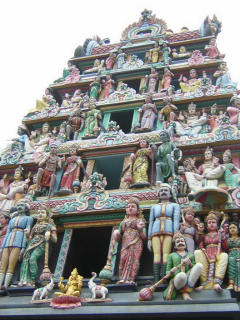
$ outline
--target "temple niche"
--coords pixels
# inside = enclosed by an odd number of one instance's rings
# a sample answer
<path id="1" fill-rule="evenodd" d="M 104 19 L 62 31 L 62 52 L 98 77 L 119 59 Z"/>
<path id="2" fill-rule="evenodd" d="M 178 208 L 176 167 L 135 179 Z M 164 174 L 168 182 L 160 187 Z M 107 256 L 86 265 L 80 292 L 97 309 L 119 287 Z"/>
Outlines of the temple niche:
<path id="1" fill-rule="evenodd" d="M 125 28 L 119 42 L 111 44 L 108 38 L 102 40 L 97 36 L 77 47 L 72 58 L 66 61 L 67 66 L 49 86 L 28 112 L 17 129 L 17 134 L 2 152 L 0 159 L 0 260 L 0 299 L 5 308 L 12 310 L 12 296 L 17 296 L 21 309 L 14 313 L 24 317 L 32 296 L 31 308 L 37 313 L 47 308 L 60 309 L 69 316 L 69 308 L 78 308 L 80 314 L 90 306 L 99 314 L 108 313 L 115 319 L 115 306 L 125 306 L 129 319 L 135 305 L 134 319 L 141 319 L 141 307 L 147 304 L 148 312 L 160 318 L 161 312 L 153 308 L 159 305 L 170 308 L 175 317 L 180 317 L 179 302 L 187 304 L 185 314 L 198 310 L 198 317 L 211 317 L 204 306 L 217 314 L 220 305 L 227 315 L 239 309 L 235 298 L 240 298 L 240 253 L 239 218 L 240 202 L 239 107 L 240 103 L 238 84 L 230 75 L 224 53 L 217 48 L 217 37 L 221 29 L 221 23 L 216 16 L 208 17 L 193 32 L 184 26 L 179 33 L 174 33 L 164 21 L 145 8 L 138 20 Z M 107 307 L 100 311 L 99 301 Z"/>

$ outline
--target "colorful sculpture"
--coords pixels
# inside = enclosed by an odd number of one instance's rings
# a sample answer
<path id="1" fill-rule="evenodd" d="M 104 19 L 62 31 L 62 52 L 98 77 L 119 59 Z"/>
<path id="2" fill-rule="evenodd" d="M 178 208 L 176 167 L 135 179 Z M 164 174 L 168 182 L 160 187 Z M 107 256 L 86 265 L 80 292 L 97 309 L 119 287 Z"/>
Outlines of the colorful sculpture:
<path id="1" fill-rule="evenodd" d="M 10 219 L 10 216 L 5 213 L 0 213 L 0 249 L 1 247 L 3 242 L 8 228 L 8 224 Z M 1 252 L 0 254 L 0 260 L 1 258 Z"/>
<path id="2" fill-rule="evenodd" d="M 176 106 L 175 105 L 171 103 L 171 98 L 167 97 L 164 97 L 163 100 L 163 106 L 160 111 L 159 114 L 159 120 L 163 122 L 163 130 L 168 129 L 169 125 L 174 122 L 177 118 L 177 117 L 174 111 L 176 111 L 178 110 Z"/>
<path id="3" fill-rule="evenodd" d="M 223 176 L 224 181 L 229 189 L 232 189 L 240 186 L 240 169 L 232 163 L 232 161 L 231 150 L 228 149 L 224 151 L 223 156 L 223 162 L 222 166 L 225 168 Z"/>
<path id="4" fill-rule="evenodd" d="M 154 48 L 150 50 L 150 63 L 156 63 L 160 61 L 162 56 L 162 52 L 158 42 L 156 41 L 154 44 Z"/>
<path id="5" fill-rule="evenodd" d="M 160 278 L 160 274 L 163 278 L 166 272 L 166 267 L 168 256 L 171 252 L 172 242 L 172 238 L 174 233 L 179 230 L 180 224 L 180 207 L 178 203 L 169 202 L 172 196 L 171 189 L 170 185 L 163 183 L 160 187 L 158 193 L 159 200 L 159 204 L 153 205 L 151 208 L 149 221 L 148 236 L 148 248 L 151 252 L 153 249 L 154 258 L 153 267 L 154 281 L 157 282 Z"/>
<path id="6" fill-rule="evenodd" d="M 149 180 L 149 160 L 152 160 L 153 156 L 152 150 L 148 145 L 147 141 L 143 139 L 144 140 L 140 140 L 140 144 L 139 142 L 140 147 L 136 153 L 131 155 L 130 160 L 131 158 L 132 166 L 132 183 L 131 187 L 145 187 L 150 185 Z"/>
<path id="7" fill-rule="evenodd" d="M 82 289 L 82 283 L 83 277 L 78 274 L 78 271 L 75 267 L 71 273 L 71 276 L 69 277 L 66 285 L 65 285 L 61 282 L 65 279 L 62 277 L 61 277 L 59 282 L 58 285 L 60 292 L 56 292 L 54 293 L 54 297 L 67 296 L 72 296 L 79 297 L 81 293 Z"/>
<path id="8" fill-rule="evenodd" d="M 85 113 L 84 116 L 85 120 L 84 125 L 84 134 L 83 138 L 92 138 L 97 137 L 98 133 L 99 133 L 100 129 L 99 121 L 102 119 L 101 112 L 100 110 L 96 109 L 95 99 L 91 98 L 90 98 L 89 102 L 89 106 L 90 110 Z"/>
<path id="9" fill-rule="evenodd" d="M 30 233 L 33 223 L 33 218 L 29 216 L 29 205 L 22 200 L 16 205 L 16 210 L 13 214 L 9 222 L 8 229 L 1 247 L 2 253 L 0 268 L 0 289 L 2 286 L 4 280 L 4 287 L 6 288 L 10 285 L 18 260 L 21 260 L 27 245 L 27 238 Z"/>
<path id="10" fill-rule="evenodd" d="M 135 126 L 134 131 L 138 132 L 151 131 L 152 131 L 154 127 L 154 123 L 157 117 L 157 109 L 155 104 L 154 104 L 150 95 L 146 95 L 145 100 L 145 102 L 142 107 L 138 109 L 139 114 L 138 121 L 137 125 Z"/>
<path id="11" fill-rule="evenodd" d="M 80 169 L 83 165 L 81 158 L 77 156 L 77 152 L 76 148 L 71 148 L 70 152 L 70 156 L 65 160 L 63 166 L 65 170 L 60 184 L 60 191 L 65 191 L 73 193 L 72 192 L 73 188 L 73 184 L 76 179 L 79 183 Z"/>
<path id="12" fill-rule="evenodd" d="M 195 250 L 195 260 L 203 265 L 203 269 L 200 278 L 200 285 L 197 290 L 208 289 L 213 289 L 218 292 L 222 291 L 221 285 L 224 278 L 227 267 L 228 259 L 227 253 L 223 252 L 224 240 L 225 242 L 224 236 L 222 236 L 222 231 L 218 229 L 218 218 L 215 212 L 210 212 L 206 218 L 206 227 L 208 233 L 204 235 L 198 245 L 199 250 Z"/>
<path id="13" fill-rule="evenodd" d="M 180 87 L 183 93 L 193 92 L 194 93 L 197 88 L 200 87 L 201 83 L 201 80 L 197 78 L 197 73 L 195 69 L 191 69 L 189 72 L 189 80 L 187 80 L 187 78 L 182 75 L 180 75 L 179 82 Z"/>
<path id="14" fill-rule="evenodd" d="M 220 53 L 217 47 L 216 43 L 216 39 L 214 38 L 212 38 L 209 43 L 209 45 L 205 46 L 206 54 L 206 56 L 210 58 L 211 59 L 218 59 L 216 58 L 223 59 L 225 56 L 225 54 L 220 54 Z"/>
<path id="15" fill-rule="evenodd" d="M 56 178 L 56 173 L 57 169 L 60 169 L 62 165 L 62 159 L 59 159 L 61 158 L 57 156 L 57 148 L 58 148 L 56 144 L 52 143 L 50 146 L 50 150 L 49 154 L 45 154 L 43 159 L 38 164 L 39 168 L 37 174 L 37 191 L 39 192 L 43 192 L 43 188 L 47 187 L 48 189 L 48 197 L 50 198 L 55 182 Z"/>
<path id="16" fill-rule="evenodd" d="M 117 58 L 115 53 L 112 52 L 108 55 L 110 56 L 106 59 L 105 66 L 106 64 L 106 69 L 109 70 L 113 69 L 114 65 L 116 62 Z"/>
<path id="17" fill-rule="evenodd" d="M 187 253 L 188 252 L 192 254 L 193 254 L 195 249 L 195 240 L 197 235 L 197 231 L 194 224 L 194 214 L 195 216 L 194 210 L 192 206 L 189 206 L 183 209 L 182 219 L 182 222 L 180 226 L 180 232 L 181 232 L 183 236 L 185 241 Z"/>
<path id="18" fill-rule="evenodd" d="M 194 256 L 186 250 L 186 245 L 184 237 L 178 232 L 176 232 L 173 237 L 173 240 L 175 252 L 169 254 L 167 264 L 166 273 L 171 272 L 172 276 L 168 286 L 163 295 L 165 300 L 172 300 L 176 298 L 178 292 L 181 293 L 184 300 L 192 300 L 189 294 L 193 289 L 200 276 L 203 269 L 203 265 L 199 262 L 195 264 Z M 182 268 L 176 268 L 183 263 Z"/>
<path id="19" fill-rule="evenodd" d="M 125 63 L 125 59 L 126 55 L 125 54 L 122 50 L 122 49 L 119 48 L 118 51 L 117 58 L 116 56 L 117 62 L 117 68 L 120 69 L 122 68 L 124 63 Z"/>
<path id="20" fill-rule="evenodd" d="M 90 82 L 90 93 L 89 95 L 90 99 L 92 98 L 96 100 L 98 100 L 100 92 L 101 92 L 101 80 L 98 76 L 91 84 Z"/>
<path id="21" fill-rule="evenodd" d="M 203 111 L 201 116 L 196 110 L 196 106 L 193 102 L 188 105 L 188 111 L 185 113 L 180 112 L 179 116 L 177 121 L 175 121 L 176 127 L 175 126 L 176 134 L 180 136 L 184 136 L 197 137 L 203 128 L 203 126 L 207 124 L 208 119 L 207 114 Z"/>
<path id="22" fill-rule="evenodd" d="M 122 235 L 122 240 L 121 253 L 119 265 L 119 279 L 118 284 L 135 284 L 135 279 L 139 269 L 140 259 L 142 253 L 143 247 L 143 242 L 146 238 L 145 220 L 142 215 L 139 202 L 137 198 L 129 198 L 126 210 L 126 215 L 124 219 L 121 223 L 118 230 L 114 231 L 113 237 L 115 241 L 119 242 Z"/>
<path id="23" fill-rule="evenodd" d="M 88 286 L 91 293 L 91 298 L 94 299 L 98 298 L 99 299 L 105 299 L 108 293 L 108 289 L 106 287 L 99 285 L 97 285 L 94 281 L 97 275 L 95 272 L 92 272 L 92 276 L 88 282 Z"/>
<path id="24" fill-rule="evenodd" d="M 146 75 L 145 77 L 148 82 L 147 89 L 147 93 L 151 94 L 156 92 L 156 88 L 158 79 L 159 79 L 159 75 L 156 69 L 155 68 L 151 68 L 151 72 L 150 75 Z"/>
<path id="25" fill-rule="evenodd" d="M 219 68 L 213 75 L 216 79 L 216 87 L 219 88 L 225 88 L 229 89 L 236 90 L 237 84 L 237 82 L 232 82 L 231 77 L 228 71 L 227 64 L 226 62 L 222 62 L 219 67 Z"/>
<path id="26" fill-rule="evenodd" d="M 113 80 L 112 79 L 110 75 L 106 75 L 106 80 L 102 80 L 103 89 L 104 91 L 104 99 L 107 99 L 108 98 L 110 94 L 114 92 L 114 87 L 115 81 Z"/>
<path id="27" fill-rule="evenodd" d="M 45 207 L 41 207 L 37 212 L 37 221 L 32 229 L 28 239 L 28 243 L 25 252 L 24 252 L 20 270 L 20 280 L 17 286 L 35 286 L 36 278 L 38 270 L 38 260 L 45 252 L 46 245 L 46 241 L 48 241 L 51 239 L 52 242 L 57 242 L 57 238 L 56 227 L 52 219 L 51 219 L 47 210 Z"/>
<path id="28" fill-rule="evenodd" d="M 104 64 L 105 63 L 104 60 L 95 59 L 93 65 L 93 67 L 88 69 L 84 70 L 83 74 L 96 73 L 100 73 L 101 70 L 103 70 Z"/>

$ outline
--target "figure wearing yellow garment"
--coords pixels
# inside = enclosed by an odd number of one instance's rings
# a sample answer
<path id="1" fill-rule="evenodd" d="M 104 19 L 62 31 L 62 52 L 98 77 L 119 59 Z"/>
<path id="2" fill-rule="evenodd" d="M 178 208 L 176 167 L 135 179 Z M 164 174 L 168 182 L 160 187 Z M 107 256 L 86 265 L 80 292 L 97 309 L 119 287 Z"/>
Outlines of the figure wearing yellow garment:
<path id="1" fill-rule="evenodd" d="M 177 204 L 169 201 L 171 198 L 171 189 L 169 185 L 165 183 L 163 183 L 160 188 L 158 194 L 161 203 L 152 206 L 150 213 L 149 225 L 148 234 L 148 248 L 151 252 L 153 249 L 154 259 L 153 271 L 154 277 L 154 281 L 156 282 L 160 279 L 160 275 L 163 276 L 165 275 L 167 259 L 171 251 L 172 243 L 172 238 L 174 233 L 179 230 L 180 214 L 180 206 Z"/>

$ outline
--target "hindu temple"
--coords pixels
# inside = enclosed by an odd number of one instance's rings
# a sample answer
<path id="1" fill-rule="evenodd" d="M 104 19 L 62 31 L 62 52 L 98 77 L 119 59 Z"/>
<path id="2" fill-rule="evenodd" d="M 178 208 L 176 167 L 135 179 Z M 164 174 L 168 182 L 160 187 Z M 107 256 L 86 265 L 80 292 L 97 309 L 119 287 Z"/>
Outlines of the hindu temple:
<path id="1" fill-rule="evenodd" d="M 240 237 L 239 233 L 240 191 L 240 101 L 238 85 L 230 75 L 224 53 L 220 52 L 216 40 L 223 27 L 217 16 L 203 18 L 203 24 L 192 31 L 184 25 L 179 33 L 174 33 L 167 24 L 150 10 L 145 9 L 138 20 L 125 28 L 118 43 L 111 43 L 108 38 L 102 39 L 98 36 L 87 39 L 75 49 L 64 70 L 59 70 L 59 78 L 52 80 L 42 97 L 38 97 L 19 125 L 17 133 L 0 156 L 0 319 L 6 319 L 161 319 L 210 318 L 214 316 L 220 319 L 238 319 L 240 315 Z"/>

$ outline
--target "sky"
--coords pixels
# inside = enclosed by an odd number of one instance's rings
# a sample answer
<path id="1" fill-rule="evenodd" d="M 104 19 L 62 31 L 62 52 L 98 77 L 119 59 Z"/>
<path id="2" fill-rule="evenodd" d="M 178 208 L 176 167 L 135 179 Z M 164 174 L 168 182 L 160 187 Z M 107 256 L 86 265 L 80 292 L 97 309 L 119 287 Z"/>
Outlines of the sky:
<path id="1" fill-rule="evenodd" d="M 75 48 L 84 43 L 85 39 L 97 35 L 102 39 L 108 37 L 112 43 L 119 43 L 123 30 L 131 24 L 138 21 L 144 8 L 151 10 L 156 17 L 162 19 L 167 23 L 167 27 L 177 33 L 184 25 L 191 30 L 197 30 L 208 15 L 212 18 L 214 12 L 222 23 L 222 32 L 218 35 L 217 44 L 220 52 L 226 54 L 225 58 L 233 81 L 237 81 L 240 88 L 239 59 L 239 42 L 240 22 L 239 13 L 240 3 L 235 0 L 229 0 L 225 2 L 217 0 L 184 1 L 174 0 L 169 1 L 149 0 L 114 1 L 110 0 L 101 1 L 69 0 L 1 0 L 0 5 L 0 26 L 1 30 L 0 69 L 1 110 L 0 123 L 0 149 L 9 143 L 11 139 L 17 137 L 17 128 L 28 111 L 34 107 L 37 99 L 41 99 L 45 89 L 51 83 L 62 75 L 62 70 L 66 67 L 68 59 L 73 57 Z"/>

